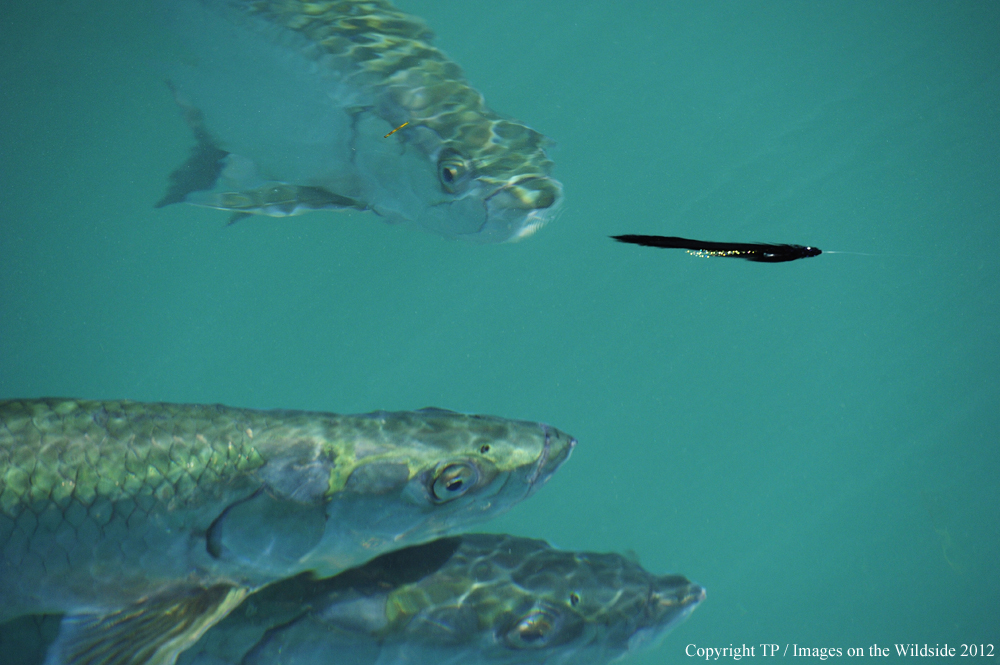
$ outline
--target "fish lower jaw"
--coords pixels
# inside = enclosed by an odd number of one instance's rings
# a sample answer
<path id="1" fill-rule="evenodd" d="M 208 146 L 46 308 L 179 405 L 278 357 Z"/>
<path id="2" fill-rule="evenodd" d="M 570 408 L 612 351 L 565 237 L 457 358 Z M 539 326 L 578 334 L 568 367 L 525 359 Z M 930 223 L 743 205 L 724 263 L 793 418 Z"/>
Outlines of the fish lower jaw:
<path id="1" fill-rule="evenodd" d="M 516 242 L 531 236 L 535 234 L 540 228 L 548 223 L 548 220 L 537 220 L 533 221 L 529 221 L 516 233 L 506 242 Z"/>
<path id="2" fill-rule="evenodd" d="M 507 242 L 516 242 L 534 235 L 541 228 L 556 220 L 563 213 L 562 203 L 561 199 L 552 206 L 548 208 L 534 210 L 528 213 L 519 230 L 513 234 Z"/>

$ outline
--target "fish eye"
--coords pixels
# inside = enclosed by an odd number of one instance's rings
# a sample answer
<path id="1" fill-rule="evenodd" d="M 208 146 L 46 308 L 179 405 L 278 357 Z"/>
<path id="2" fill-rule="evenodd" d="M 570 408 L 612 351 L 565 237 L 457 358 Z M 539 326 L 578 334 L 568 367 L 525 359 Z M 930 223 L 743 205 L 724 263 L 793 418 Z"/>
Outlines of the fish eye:
<path id="1" fill-rule="evenodd" d="M 431 485 L 431 494 L 436 502 L 443 503 L 462 496 L 478 482 L 479 475 L 478 470 L 469 463 L 453 463 L 445 466 L 437 473 Z"/>
<path id="2" fill-rule="evenodd" d="M 547 645 L 556 627 L 556 619 L 551 613 L 543 609 L 536 608 L 523 617 L 512 629 L 507 632 L 506 641 L 511 646 L 519 648 L 541 648 Z"/>
<path id="3" fill-rule="evenodd" d="M 455 185 L 461 181 L 468 172 L 468 167 L 466 161 L 459 155 L 453 152 L 442 156 L 438 164 L 438 171 L 439 179 L 444 190 L 450 193 L 455 193 Z"/>
<path id="4" fill-rule="evenodd" d="M 570 602 L 571 606 L 575 606 L 579 604 L 580 600 L 581 600 L 579 594 L 572 592 L 569 597 Z"/>

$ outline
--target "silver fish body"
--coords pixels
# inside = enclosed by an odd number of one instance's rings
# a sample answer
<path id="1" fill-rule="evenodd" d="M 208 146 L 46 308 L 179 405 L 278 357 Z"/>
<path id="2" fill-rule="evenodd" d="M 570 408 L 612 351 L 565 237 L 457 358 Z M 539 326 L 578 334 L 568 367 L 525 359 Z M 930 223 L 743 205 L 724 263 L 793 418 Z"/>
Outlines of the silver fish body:
<path id="1" fill-rule="evenodd" d="M 576 441 L 546 425 L 432 409 L 410 412 L 380 412 L 354 416 L 292 411 L 258 411 L 215 406 L 43 399 L 0 401 L 0 621 L 24 614 L 61 612 L 82 617 L 67 629 L 62 662 L 72 662 L 75 642 L 100 639 L 111 649 L 135 649 L 128 638 L 129 617 L 156 616 L 177 633 L 175 644 L 156 644 L 161 653 L 144 658 L 148 662 L 166 662 L 253 591 L 273 581 L 305 571 L 328 576 L 368 560 L 380 553 L 455 532 L 500 513 L 535 492 L 569 455 Z"/>
<path id="2" fill-rule="evenodd" d="M 251 599 L 181 658 L 181 665 L 318 665 L 334 662 L 355 665 L 385 665 L 389 663 L 525 664 L 600 665 L 643 649 L 656 642 L 691 613 L 706 596 L 703 588 L 680 575 L 653 575 L 628 558 L 618 555 L 556 550 L 543 541 L 500 535 L 468 534 L 388 554 L 362 567 L 328 580 L 288 580 Z"/>
<path id="3" fill-rule="evenodd" d="M 277 583 L 252 596 L 178 659 L 178 665 L 370 665 L 409 664 L 602 665 L 649 648 L 685 619 L 705 597 L 704 588 L 679 575 L 654 575 L 623 555 L 560 551 L 541 541 L 502 535 L 465 534 L 384 554 L 364 565 L 324 580 L 303 575 Z M 52 638 L 52 619 L 25 617 L 16 625 L 0 626 L 0 645 L 6 639 L 13 648 L 17 630 L 23 642 L 43 643 Z M 12 665 L 39 665 L 38 647 L 32 651 L 21 644 L 22 654 Z"/>
<path id="4" fill-rule="evenodd" d="M 198 140 L 198 149 L 172 177 L 172 187 L 160 205 L 184 202 L 227 210 L 238 215 L 289 216 L 318 209 L 354 209 L 371 211 L 390 222 L 413 222 L 433 232 L 480 242 L 502 242 L 526 237 L 555 216 L 562 199 L 561 185 L 550 176 L 552 164 L 545 151 L 548 140 L 537 132 L 490 110 L 456 65 L 431 44 L 433 35 L 421 20 L 401 12 L 384 0 L 157 0 L 180 45 L 176 63 L 167 71 L 174 94 Z"/>

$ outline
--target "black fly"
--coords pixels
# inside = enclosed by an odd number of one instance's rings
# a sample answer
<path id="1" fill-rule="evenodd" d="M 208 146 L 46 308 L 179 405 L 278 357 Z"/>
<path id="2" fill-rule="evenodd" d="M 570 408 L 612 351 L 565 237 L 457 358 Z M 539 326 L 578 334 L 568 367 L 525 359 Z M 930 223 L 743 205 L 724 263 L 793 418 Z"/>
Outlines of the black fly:
<path id="1" fill-rule="evenodd" d="M 674 237 L 646 235 L 620 235 L 611 237 L 620 242 L 652 247 L 684 249 L 695 255 L 705 257 L 722 257 L 743 259 L 748 261 L 772 263 L 785 262 L 818 255 L 822 253 L 820 249 L 814 247 L 790 244 L 734 243 L 703 241 Z"/>

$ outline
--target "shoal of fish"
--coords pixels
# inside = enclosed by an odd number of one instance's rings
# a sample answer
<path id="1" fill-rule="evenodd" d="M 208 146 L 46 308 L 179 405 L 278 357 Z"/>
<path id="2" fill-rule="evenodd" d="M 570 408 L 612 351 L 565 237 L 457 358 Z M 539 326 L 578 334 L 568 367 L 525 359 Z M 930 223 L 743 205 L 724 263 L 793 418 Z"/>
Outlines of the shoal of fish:
<path id="1" fill-rule="evenodd" d="M 652 575 L 627 556 L 557 550 L 543 541 L 466 532 L 533 495 L 569 457 L 577 441 L 550 425 L 434 409 L 354 415 L 122 401 L 28 399 L 0 401 L 0 663 L 8 665 L 143 665 L 461 663 L 606 663 L 658 641 L 705 598 L 704 588 L 679 575 Z M 237 219 L 251 215 L 285 216 L 323 209 L 365 210 L 392 222 L 411 222 L 442 235 L 482 242 L 505 242 L 525 237 L 554 217 L 563 197 L 540 133 L 491 111 L 455 65 L 430 44 L 432 35 L 423 23 L 380 0 L 156 0 L 165 23 L 173 27 L 182 55 L 167 71 L 169 87 L 197 142 L 187 161 L 172 174 L 162 205 L 182 202 L 227 210 Z"/>

